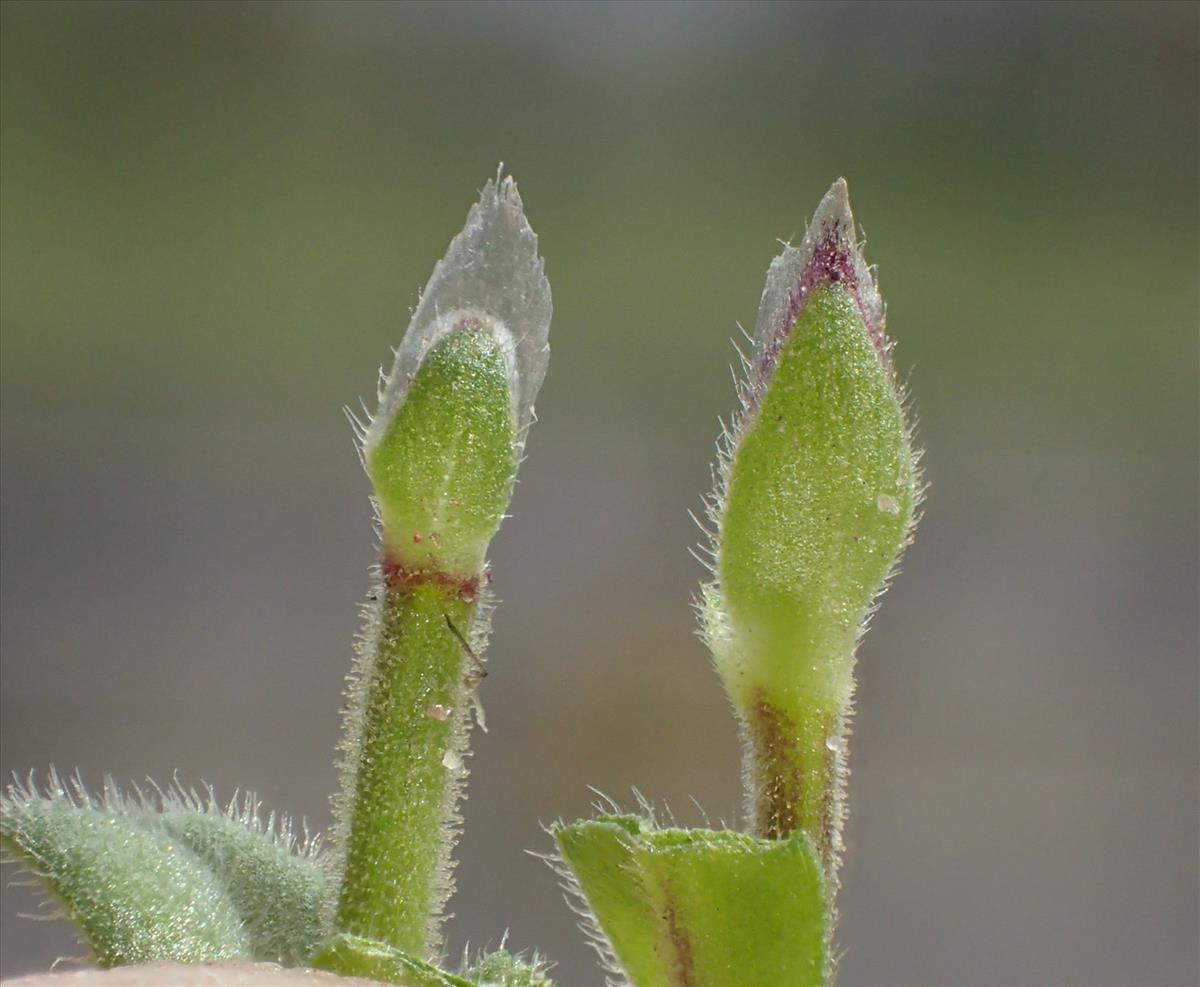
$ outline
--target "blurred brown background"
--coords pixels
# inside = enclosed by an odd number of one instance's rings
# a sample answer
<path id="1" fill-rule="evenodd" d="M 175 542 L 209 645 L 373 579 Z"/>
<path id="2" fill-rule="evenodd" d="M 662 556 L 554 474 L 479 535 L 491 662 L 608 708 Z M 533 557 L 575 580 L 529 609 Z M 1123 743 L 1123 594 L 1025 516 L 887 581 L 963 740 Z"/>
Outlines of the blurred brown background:
<path id="1" fill-rule="evenodd" d="M 324 827 L 341 688 L 373 548 L 366 489 L 339 406 L 367 394 L 430 270 L 499 160 L 518 177 L 555 292 L 554 354 L 511 518 L 493 547 L 499 609 L 485 694 L 491 733 L 477 738 L 449 949 L 499 940 L 548 952 L 565 987 L 602 981 L 546 866 L 522 852 L 549 846 L 537 824 L 588 812 L 591 785 L 626 801 L 633 786 L 697 824 L 691 795 L 715 818 L 736 819 L 740 799 L 736 732 L 688 611 L 701 571 L 685 551 L 699 537 L 687 515 L 707 486 L 718 417 L 732 408 L 730 337 L 753 317 L 776 237 L 797 236 L 830 181 L 845 173 L 883 285 L 901 368 L 910 374 L 931 488 L 920 536 L 862 648 L 842 926 L 842 984 L 1192 984 L 1200 977 L 1197 606 L 1198 8 L 1195 4 L 902 5 L 608 4 L 4 4 L 2 31 L 3 771 L 79 767 L 86 778 L 209 780 L 226 796 L 240 784 Z M 15 887 L 4 892 L 2 972 L 16 975 L 77 951 L 65 926 L 18 921 L 34 899 Z"/>

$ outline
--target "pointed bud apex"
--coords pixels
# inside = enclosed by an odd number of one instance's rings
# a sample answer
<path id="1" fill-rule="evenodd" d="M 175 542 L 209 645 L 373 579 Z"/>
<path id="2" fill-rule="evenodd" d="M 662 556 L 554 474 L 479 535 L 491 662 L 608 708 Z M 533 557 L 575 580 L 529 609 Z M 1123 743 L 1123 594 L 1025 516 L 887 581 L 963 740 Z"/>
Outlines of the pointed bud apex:
<path id="1" fill-rule="evenodd" d="M 706 593 L 706 627 L 718 670 L 745 724 L 751 751 L 752 808 L 761 834 L 779 836 L 801 827 L 812 835 L 832 871 L 838 841 L 841 740 L 852 691 L 855 648 L 871 606 L 909 538 L 918 496 L 916 465 L 883 326 L 883 306 L 857 240 L 843 180 L 825 196 L 799 248 L 788 246 L 770 266 L 758 316 L 742 415 L 728 440 L 715 508 L 717 581 Z"/>
<path id="2" fill-rule="evenodd" d="M 884 307 L 873 276 L 858 244 L 845 179 L 839 179 L 824 196 L 799 247 L 787 245 L 769 267 L 755 327 L 754 342 L 756 360 L 750 383 L 757 394 L 768 383 L 779 355 L 794 326 L 800 310 L 813 290 L 823 285 L 839 284 L 853 299 L 864 326 L 881 357 L 886 361 L 890 347 L 884 335 Z"/>
<path id="3" fill-rule="evenodd" d="M 380 507 L 386 564 L 403 573 L 437 572 L 460 580 L 478 576 L 487 547 L 507 508 L 535 397 L 546 371 L 551 300 L 535 236 L 525 218 L 515 183 L 508 178 L 486 184 L 464 227 L 432 274 L 379 397 L 379 408 L 364 435 L 364 458 Z"/>

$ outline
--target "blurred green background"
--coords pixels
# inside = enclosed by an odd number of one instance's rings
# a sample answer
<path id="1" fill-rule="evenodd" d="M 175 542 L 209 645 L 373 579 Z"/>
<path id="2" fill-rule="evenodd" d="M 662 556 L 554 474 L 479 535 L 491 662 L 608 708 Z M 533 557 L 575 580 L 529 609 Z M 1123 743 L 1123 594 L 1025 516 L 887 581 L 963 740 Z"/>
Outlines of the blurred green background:
<path id="1" fill-rule="evenodd" d="M 737 821 L 738 737 L 688 611 L 702 569 L 686 555 L 720 417 L 733 407 L 730 336 L 753 318 L 776 238 L 797 237 L 832 179 L 846 174 L 919 413 L 930 491 L 920 536 L 862 648 L 842 926 L 842 984 L 1189 984 L 1199 978 L 1200 841 L 1197 476 L 1199 6 L 1192 4 L 124 4 L 4 3 L 2 15 L 2 770 L 78 766 L 86 778 L 210 780 L 227 796 L 240 784 L 324 827 L 341 688 L 373 551 L 367 489 L 339 408 L 369 394 L 427 275 L 500 160 L 519 180 L 555 292 L 554 353 L 510 520 L 493 547 L 499 609 L 485 695 L 491 733 L 477 737 L 449 949 L 508 941 L 549 953 L 566 987 L 603 980 L 547 869 L 522 851 L 549 847 L 537 823 L 588 812 L 591 785 L 626 801 L 633 785 L 695 825 L 694 796 L 713 817 Z M 30 892 L 4 890 L 0 970 L 11 976 L 79 952 L 64 925 L 22 922 Z"/>

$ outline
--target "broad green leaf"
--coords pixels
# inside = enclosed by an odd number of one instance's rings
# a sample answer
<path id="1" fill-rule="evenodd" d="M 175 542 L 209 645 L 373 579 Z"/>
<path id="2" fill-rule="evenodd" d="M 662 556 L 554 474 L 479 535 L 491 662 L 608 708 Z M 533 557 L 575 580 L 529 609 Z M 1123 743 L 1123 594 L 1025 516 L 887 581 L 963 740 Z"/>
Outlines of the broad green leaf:
<path id="1" fill-rule="evenodd" d="M 554 828 L 558 848 L 615 960 L 634 987 L 805 987 L 824 983 L 827 905 L 821 868 L 808 838 L 799 832 L 784 840 L 764 840 L 728 831 L 660 829 L 635 816 L 603 816 Z"/>
<path id="2" fill-rule="evenodd" d="M 143 810 L 128 805 L 111 789 L 103 800 L 92 800 L 80 790 L 72 796 L 53 778 L 50 795 L 45 798 L 26 788 L 10 787 L 0 802 L 0 833 L 5 847 L 38 878 L 61 905 L 65 915 L 76 923 L 100 966 L 153 962 L 193 962 L 251 958 L 251 944 L 232 899 L 219 879 L 187 846 L 155 823 Z"/>
<path id="3" fill-rule="evenodd" d="M 613 972 L 621 967 L 634 987 L 663 983 L 664 967 L 659 952 L 661 936 L 660 918 L 645 891 L 643 878 L 635 864 L 634 855 L 644 825 L 638 817 L 613 815 L 556 827 L 552 830 L 563 861 L 570 870 L 590 912 L 584 910 L 585 930 L 590 934 L 606 968 Z"/>

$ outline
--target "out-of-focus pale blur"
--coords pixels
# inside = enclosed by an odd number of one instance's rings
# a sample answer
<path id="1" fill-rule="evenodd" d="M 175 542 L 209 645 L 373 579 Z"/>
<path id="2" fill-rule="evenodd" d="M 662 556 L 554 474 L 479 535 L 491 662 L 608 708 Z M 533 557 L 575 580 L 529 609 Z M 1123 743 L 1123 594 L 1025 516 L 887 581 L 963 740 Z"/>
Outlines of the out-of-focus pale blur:
<path id="1" fill-rule="evenodd" d="M 325 827 L 341 687 L 373 551 L 367 488 L 339 407 L 370 393 L 427 275 L 500 160 L 517 176 L 555 288 L 553 355 L 512 514 L 492 550 L 499 608 L 484 695 L 491 733 L 477 737 L 448 946 L 537 946 L 555 959 L 565 987 L 602 980 L 547 867 L 523 851 L 549 848 L 539 823 L 588 812 L 592 786 L 626 801 L 633 785 L 689 823 L 738 819 L 738 737 L 688 610 L 702 570 L 687 554 L 721 416 L 733 407 L 730 336 L 752 320 L 776 239 L 798 235 L 832 179 L 846 174 L 919 415 L 930 491 L 918 540 L 862 647 L 842 925 L 842 984 L 1189 984 L 1198 978 L 1197 599 L 1198 9 L 1195 5 L 307 4 L 4 4 L 2 17 L 3 771 L 79 767 L 85 778 L 205 780 L 229 796 L 239 784 Z M 77 951 L 65 926 L 18 921 L 35 899 L 16 887 L 3 893 L 3 973 L 17 975 Z"/>

